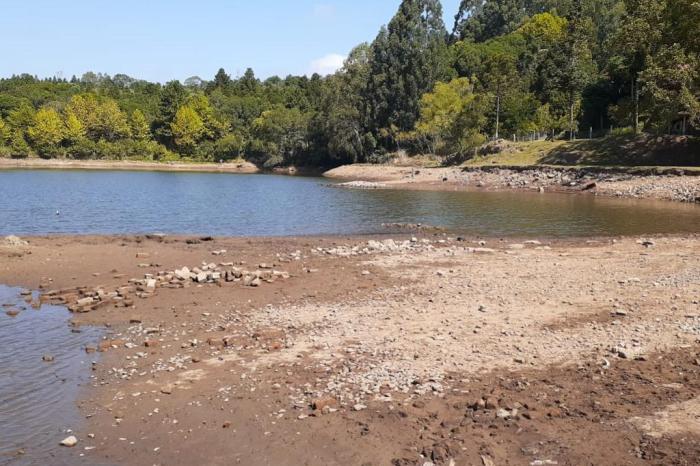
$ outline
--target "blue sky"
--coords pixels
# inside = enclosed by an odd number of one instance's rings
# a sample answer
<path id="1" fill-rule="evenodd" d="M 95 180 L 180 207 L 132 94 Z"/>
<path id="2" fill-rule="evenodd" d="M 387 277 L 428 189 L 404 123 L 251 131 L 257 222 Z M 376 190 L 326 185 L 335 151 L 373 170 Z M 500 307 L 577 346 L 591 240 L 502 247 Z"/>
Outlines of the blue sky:
<path id="1" fill-rule="evenodd" d="M 373 39 L 382 24 L 387 24 L 401 0 L 201 0 L 197 1 L 167 0 L 0 0 L 0 77 L 24 72 L 44 77 L 60 74 L 68 78 L 89 71 L 127 74 L 134 77 L 163 82 L 172 79 L 182 80 L 195 75 L 209 80 L 221 66 L 235 77 L 251 66 L 259 77 L 332 71 L 353 46 Z M 442 0 L 448 30 L 460 0 Z"/>

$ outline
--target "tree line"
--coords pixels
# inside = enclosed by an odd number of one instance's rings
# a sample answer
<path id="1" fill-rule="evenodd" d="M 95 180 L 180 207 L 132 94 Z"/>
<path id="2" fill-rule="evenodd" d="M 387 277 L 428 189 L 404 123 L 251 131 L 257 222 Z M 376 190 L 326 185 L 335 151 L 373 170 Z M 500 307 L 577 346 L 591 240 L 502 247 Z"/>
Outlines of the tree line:
<path id="1" fill-rule="evenodd" d="M 0 156 L 25 156 L 85 158 L 225 161 L 244 158 L 265 167 L 293 164 L 326 166 L 357 162 L 379 162 L 397 150 L 465 158 L 489 138 L 532 132 L 567 138 L 582 128 L 603 132 L 612 126 L 634 133 L 686 133 L 700 126 L 700 4 L 694 0 L 463 0 L 450 31 L 444 23 L 440 0 L 403 0 L 396 14 L 371 43 L 359 44 L 349 55 L 342 69 L 330 76 L 293 76 L 258 79 L 251 69 L 234 79 L 222 69 L 210 80 L 193 77 L 181 82 L 151 83 L 121 74 L 110 76 L 91 72 L 71 79 L 40 79 L 26 74 L 0 80 Z"/>

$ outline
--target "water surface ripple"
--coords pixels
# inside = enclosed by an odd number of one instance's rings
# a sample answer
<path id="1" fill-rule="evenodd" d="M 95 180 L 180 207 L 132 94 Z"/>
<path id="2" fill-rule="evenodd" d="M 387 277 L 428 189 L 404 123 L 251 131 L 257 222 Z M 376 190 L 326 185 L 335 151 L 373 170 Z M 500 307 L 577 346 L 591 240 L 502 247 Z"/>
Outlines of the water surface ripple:
<path id="1" fill-rule="evenodd" d="M 700 207 L 666 202 L 611 199 L 585 195 L 565 195 L 512 192 L 437 192 L 390 190 L 351 190 L 331 187 L 327 179 L 266 175 L 248 175 L 199 173 L 56 170 L 0 170 L 0 234 L 34 235 L 45 234 L 98 234 L 141 233 L 202 234 L 226 236 L 276 236 L 322 234 L 369 233 L 381 231 L 381 223 L 424 223 L 479 235 L 500 236 L 576 236 L 700 232 Z"/>
<path id="2" fill-rule="evenodd" d="M 66 429 L 77 429 L 81 420 L 76 404 L 80 386 L 89 380 L 91 361 L 97 357 L 84 353 L 85 345 L 93 345 L 99 340 L 100 330 L 91 326 L 73 330 L 69 325 L 70 312 L 61 306 L 44 305 L 37 309 L 32 308 L 20 295 L 20 290 L 0 285 L 0 341 L 2 345 L 0 356 L 0 464 L 34 464 L 38 465 L 63 464 L 68 454 L 57 444 L 67 436 Z M 19 316 L 11 317 L 6 312 L 11 309 L 20 310 Z M 44 355 L 53 357 L 53 361 L 49 362 L 43 360 Z M 24 450 L 24 455 L 17 455 L 18 450 Z"/>

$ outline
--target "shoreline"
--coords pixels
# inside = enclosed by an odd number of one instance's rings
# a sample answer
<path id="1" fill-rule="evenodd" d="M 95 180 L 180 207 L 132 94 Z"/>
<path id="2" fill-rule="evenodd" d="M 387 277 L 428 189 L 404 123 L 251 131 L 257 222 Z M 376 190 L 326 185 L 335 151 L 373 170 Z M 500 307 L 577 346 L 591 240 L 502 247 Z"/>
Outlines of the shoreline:
<path id="1" fill-rule="evenodd" d="M 0 170 L 23 169 L 70 170 L 112 170 L 135 171 L 162 171 L 185 172 L 203 172 L 249 174 L 263 173 L 255 165 L 249 162 L 219 163 L 197 163 L 165 162 L 123 161 L 47 159 L 32 158 L 28 159 L 14 159 L 0 158 Z"/>
<path id="2" fill-rule="evenodd" d="M 358 164 L 342 166 L 324 173 L 324 177 L 338 181 L 337 187 L 356 189 L 399 189 L 445 191 L 469 191 L 478 192 L 501 191 L 580 194 L 622 198 L 647 199 L 688 203 L 700 203 L 700 172 L 686 171 L 681 168 L 669 168 L 658 173 L 653 169 L 641 167 L 633 168 L 557 167 L 553 166 L 487 167 L 469 166 L 430 168 Z"/>
<path id="3" fill-rule="evenodd" d="M 73 455 L 77 464 L 194 464 L 376 464 L 469 464 L 543 461 L 641 464 L 651 458 L 682 463 L 700 455 L 700 400 L 700 365 L 698 297 L 700 278 L 700 235 L 694 234 L 639 237 L 540 239 L 456 238 L 453 234 L 417 230 L 403 234 L 249 238 L 179 236 L 26 236 L 14 246 L 0 245 L 0 282 L 39 289 L 47 303 L 61 301 L 74 310 L 72 324 L 104 326 L 104 340 L 94 349 L 101 354 L 78 404 L 86 425 L 77 427 L 78 446 L 59 453 Z M 203 282 L 181 271 L 205 265 Z"/>

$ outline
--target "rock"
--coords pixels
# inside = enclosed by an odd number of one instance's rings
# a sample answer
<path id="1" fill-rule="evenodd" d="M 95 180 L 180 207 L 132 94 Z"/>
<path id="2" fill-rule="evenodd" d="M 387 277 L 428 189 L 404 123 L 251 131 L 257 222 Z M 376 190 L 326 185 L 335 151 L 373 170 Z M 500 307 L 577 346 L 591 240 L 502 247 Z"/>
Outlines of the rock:
<path id="1" fill-rule="evenodd" d="M 505 419 L 509 419 L 511 416 L 511 412 L 505 409 L 499 409 L 496 414 L 497 418 L 507 420 Z"/>
<path id="2" fill-rule="evenodd" d="M 4 239 L 4 245 L 12 247 L 18 247 L 27 246 L 29 243 L 14 235 L 9 235 L 11 236 L 6 236 Z"/>
<path id="3" fill-rule="evenodd" d="M 148 279 L 145 284 L 147 288 L 152 290 L 156 288 L 157 281 L 154 279 Z"/>
<path id="4" fill-rule="evenodd" d="M 353 410 L 356 411 L 361 411 L 367 409 L 367 406 L 363 404 L 358 403 L 353 406 Z"/>
<path id="5" fill-rule="evenodd" d="M 203 272 L 199 272 L 201 273 L 197 273 L 195 277 L 195 281 L 198 283 L 205 283 L 207 280 L 207 274 Z"/>
<path id="6" fill-rule="evenodd" d="M 484 400 L 485 401 L 484 406 L 485 409 L 490 410 L 497 409 L 498 407 L 498 402 L 495 398 L 489 397 Z"/>
<path id="7" fill-rule="evenodd" d="M 87 298 L 78 299 L 76 302 L 77 305 L 82 307 L 84 306 L 88 306 L 94 303 L 95 301 L 95 299 L 91 297 L 85 297 Z"/>
<path id="8" fill-rule="evenodd" d="M 188 267 L 184 267 L 181 269 L 173 271 L 175 275 L 178 279 L 183 280 L 189 280 L 191 276 L 191 273 Z"/>
<path id="9" fill-rule="evenodd" d="M 6 315 L 7 315 L 10 317 L 15 317 L 19 315 L 20 313 L 20 311 L 16 309 L 10 309 L 6 311 Z"/>
<path id="10" fill-rule="evenodd" d="M 61 447 L 62 446 L 69 447 L 73 447 L 77 445 L 78 441 L 76 437 L 74 436 L 69 436 L 60 442 Z"/>
<path id="11" fill-rule="evenodd" d="M 320 398 L 312 401 L 312 408 L 316 411 L 322 411 L 327 408 L 333 408 L 333 409 L 338 407 L 338 400 L 333 397 L 328 397 L 324 398 Z"/>
<path id="12" fill-rule="evenodd" d="M 172 394 L 174 388 L 172 384 L 169 384 L 164 386 L 160 388 L 161 393 L 169 395 Z"/>
<path id="13" fill-rule="evenodd" d="M 46 354 L 46 355 L 43 356 L 42 359 L 44 362 L 53 362 L 55 358 L 54 357 L 54 356 Z"/>

